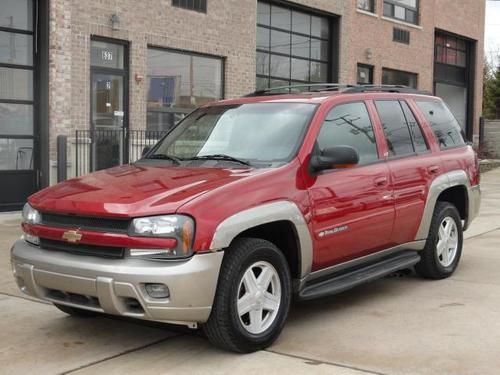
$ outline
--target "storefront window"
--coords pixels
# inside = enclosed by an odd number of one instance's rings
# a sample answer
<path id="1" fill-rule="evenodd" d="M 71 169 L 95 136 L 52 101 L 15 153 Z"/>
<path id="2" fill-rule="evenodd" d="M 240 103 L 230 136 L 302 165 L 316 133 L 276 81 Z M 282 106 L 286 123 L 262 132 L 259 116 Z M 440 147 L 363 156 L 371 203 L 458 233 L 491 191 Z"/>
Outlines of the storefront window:
<path id="1" fill-rule="evenodd" d="M 417 89 L 417 85 L 418 75 L 414 73 L 411 73 L 402 71 L 383 68 L 382 75 L 382 84 L 393 85 L 402 85 Z"/>
<path id="2" fill-rule="evenodd" d="M 188 113 L 197 107 L 223 98 L 223 60 L 219 58 L 186 53 L 155 48 L 148 48 L 148 85 L 147 110 L 147 129 L 157 131 L 168 130 L 172 127 Z"/>
<path id="3" fill-rule="evenodd" d="M 318 16 L 288 8 L 259 1 L 257 19 L 257 45 L 256 68 L 257 73 L 256 84 L 258 90 L 273 87 L 307 83 L 329 82 L 330 56 L 330 23 L 328 18 Z"/>

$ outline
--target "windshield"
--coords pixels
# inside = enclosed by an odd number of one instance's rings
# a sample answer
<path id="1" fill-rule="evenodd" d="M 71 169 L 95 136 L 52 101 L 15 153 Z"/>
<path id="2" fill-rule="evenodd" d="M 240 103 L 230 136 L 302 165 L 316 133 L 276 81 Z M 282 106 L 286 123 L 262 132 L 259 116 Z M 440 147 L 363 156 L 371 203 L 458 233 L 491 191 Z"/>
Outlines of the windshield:
<path id="1" fill-rule="evenodd" d="M 295 155 L 301 142 L 307 126 L 310 121 L 317 105 L 304 103 L 253 103 L 248 104 L 206 107 L 196 111 L 187 117 L 159 143 L 149 155 L 147 159 L 162 159 L 169 160 L 178 164 L 196 160 L 217 160 L 230 163 L 248 164 L 254 166 L 274 166 L 291 160 Z"/>

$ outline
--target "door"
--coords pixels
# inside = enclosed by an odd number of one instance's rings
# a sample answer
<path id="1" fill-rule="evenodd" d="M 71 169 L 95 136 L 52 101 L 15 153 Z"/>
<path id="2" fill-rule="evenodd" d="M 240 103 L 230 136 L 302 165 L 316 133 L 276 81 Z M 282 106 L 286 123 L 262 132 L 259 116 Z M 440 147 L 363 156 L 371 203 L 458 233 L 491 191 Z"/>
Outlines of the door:
<path id="1" fill-rule="evenodd" d="M 91 128 L 92 150 L 92 170 L 99 170 L 108 168 L 128 162 L 128 150 L 127 91 L 128 75 L 126 67 L 126 45 L 100 40 L 92 40 L 91 99 Z"/>
<path id="2" fill-rule="evenodd" d="M 392 240 L 393 244 L 402 244 L 414 241 L 420 224 L 426 200 L 427 192 L 433 179 L 440 173 L 441 166 L 439 157 L 429 151 L 429 147 L 423 135 L 422 129 L 406 101 L 391 100 L 375 101 L 380 120 L 385 135 L 389 153 L 387 163 L 390 170 L 395 202 L 395 222 Z"/>
<path id="3" fill-rule="evenodd" d="M 325 171 L 317 175 L 313 184 L 310 188 L 310 195 L 313 217 L 312 225 L 314 233 L 315 249 L 315 269 L 326 267 L 389 247 L 394 219 L 394 207 L 388 166 L 380 159 L 375 132 L 364 101 L 339 105 L 333 108 L 326 117 L 317 139 L 315 152 L 338 145 L 348 145 L 354 147 L 360 155 L 359 166 L 349 169 L 341 169 Z"/>
<path id="4" fill-rule="evenodd" d="M 16 209 L 21 207 L 29 195 L 36 191 L 38 184 L 38 160 L 35 117 L 35 72 L 34 23 L 36 2 L 32 0 L 2 0 L 0 4 L 0 182 L 0 211 Z"/>

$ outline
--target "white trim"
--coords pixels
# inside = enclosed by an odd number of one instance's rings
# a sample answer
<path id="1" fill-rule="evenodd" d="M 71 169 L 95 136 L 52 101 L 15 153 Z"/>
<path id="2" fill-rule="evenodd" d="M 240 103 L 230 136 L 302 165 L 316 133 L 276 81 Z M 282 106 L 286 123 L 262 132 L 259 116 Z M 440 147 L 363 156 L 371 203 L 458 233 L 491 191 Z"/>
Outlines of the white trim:
<path id="1" fill-rule="evenodd" d="M 390 22 L 402 25 L 416 29 L 421 30 L 423 30 L 423 27 L 421 26 L 410 23 L 396 19 L 390 17 L 382 16 L 381 15 L 380 19 Z"/>
<path id="2" fill-rule="evenodd" d="M 362 9 L 356 8 L 356 12 L 361 14 L 373 17 L 377 19 L 381 17 L 377 14 L 373 12 L 367 11 Z"/>

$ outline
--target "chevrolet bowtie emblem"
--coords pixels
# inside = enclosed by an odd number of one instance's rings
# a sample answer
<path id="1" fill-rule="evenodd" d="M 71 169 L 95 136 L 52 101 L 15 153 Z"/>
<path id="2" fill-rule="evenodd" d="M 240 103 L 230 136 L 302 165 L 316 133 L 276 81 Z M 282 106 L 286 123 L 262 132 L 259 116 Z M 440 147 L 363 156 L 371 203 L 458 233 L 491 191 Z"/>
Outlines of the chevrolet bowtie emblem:
<path id="1" fill-rule="evenodd" d="M 83 235 L 77 231 L 68 231 L 63 234 L 62 239 L 66 240 L 68 242 L 73 243 L 77 243 L 82 239 Z"/>

